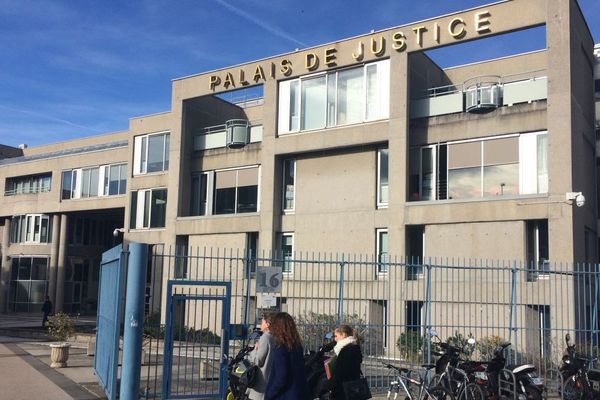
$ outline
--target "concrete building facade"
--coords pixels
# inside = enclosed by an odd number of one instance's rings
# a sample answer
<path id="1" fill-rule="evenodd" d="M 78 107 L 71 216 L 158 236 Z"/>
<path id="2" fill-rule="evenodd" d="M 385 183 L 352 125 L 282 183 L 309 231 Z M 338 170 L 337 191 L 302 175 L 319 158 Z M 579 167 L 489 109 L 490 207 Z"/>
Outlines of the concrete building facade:
<path id="1" fill-rule="evenodd" d="M 58 310 L 94 313 L 99 254 L 121 239 L 167 246 L 247 249 L 256 252 L 279 252 L 288 258 L 295 252 L 374 254 L 383 261 L 388 255 L 516 260 L 545 272 L 549 262 L 598 262 L 597 127 L 598 68 L 593 40 L 575 0 L 517 0 L 505 1 L 270 58 L 173 80 L 171 111 L 131 119 L 128 131 L 26 149 L 0 160 L 2 259 L 0 302 L 2 311 L 37 311 L 48 293 Z M 436 65 L 424 51 L 545 25 L 546 49 L 445 69 Z M 252 92 L 255 98 L 234 99 Z"/>

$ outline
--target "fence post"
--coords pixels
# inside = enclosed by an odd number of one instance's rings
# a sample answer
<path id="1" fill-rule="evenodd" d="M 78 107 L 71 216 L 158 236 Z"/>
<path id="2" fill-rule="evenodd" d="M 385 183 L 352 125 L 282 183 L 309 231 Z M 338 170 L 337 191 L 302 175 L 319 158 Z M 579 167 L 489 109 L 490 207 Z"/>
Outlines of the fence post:
<path id="1" fill-rule="evenodd" d="M 429 258 L 429 262 L 425 265 L 426 271 L 426 281 L 425 304 L 425 324 L 424 322 L 425 330 L 424 337 L 426 338 L 427 350 L 427 364 L 431 364 L 431 341 L 429 335 L 431 328 L 430 312 L 431 310 L 431 270 L 432 266 Z"/>
<path id="2" fill-rule="evenodd" d="M 145 289 L 148 245 L 139 243 L 130 243 L 127 276 L 126 303 L 125 307 L 124 330 L 121 382 L 120 389 L 120 399 L 125 400 L 132 400 L 139 399 L 140 385 L 142 338 L 143 329 Z"/>
<path id="3" fill-rule="evenodd" d="M 514 325 L 514 320 L 516 320 L 516 294 L 517 276 L 517 272 L 516 261 L 513 261 L 513 266 L 511 270 L 511 289 L 509 311 L 509 342 L 515 345 L 512 341 L 513 330 L 516 333 L 517 330 L 516 323 Z M 516 363 L 517 352 L 513 350 L 514 356 L 514 362 Z"/>
<path id="4" fill-rule="evenodd" d="M 336 325 L 339 326 L 341 323 L 343 316 L 343 299 L 344 277 L 344 269 L 345 265 L 344 258 L 344 253 L 342 253 L 342 258 L 340 264 L 340 283 L 338 297 L 338 312 Z"/>
<path id="5" fill-rule="evenodd" d="M 249 321 L 249 313 L 250 309 L 249 305 L 250 301 L 251 281 L 252 275 L 252 250 L 247 248 L 246 257 L 246 274 L 247 282 L 246 297 L 244 315 L 244 325 L 248 327 Z"/>

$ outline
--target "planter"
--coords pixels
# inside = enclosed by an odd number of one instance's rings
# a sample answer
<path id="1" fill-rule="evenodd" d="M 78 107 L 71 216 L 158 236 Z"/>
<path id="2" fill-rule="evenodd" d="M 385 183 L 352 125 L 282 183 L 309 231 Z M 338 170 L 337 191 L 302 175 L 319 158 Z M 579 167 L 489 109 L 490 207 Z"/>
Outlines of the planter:
<path id="1" fill-rule="evenodd" d="M 54 368 L 62 368 L 67 366 L 67 361 L 69 356 L 69 352 L 70 344 L 66 343 L 62 343 L 58 344 L 50 344 L 51 350 L 51 362 L 52 360 L 51 367 Z"/>

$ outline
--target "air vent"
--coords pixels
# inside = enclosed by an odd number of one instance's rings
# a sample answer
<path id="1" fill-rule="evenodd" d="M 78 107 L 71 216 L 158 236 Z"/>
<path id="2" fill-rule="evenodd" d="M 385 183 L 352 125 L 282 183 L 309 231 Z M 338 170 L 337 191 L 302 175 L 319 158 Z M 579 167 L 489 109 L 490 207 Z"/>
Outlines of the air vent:
<path id="1" fill-rule="evenodd" d="M 237 149 L 242 148 L 249 143 L 250 135 L 250 125 L 247 120 L 237 119 L 232 120 L 228 120 L 226 123 L 226 144 L 228 148 Z"/>
<path id="2" fill-rule="evenodd" d="M 497 77 L 478 77 L 470 80 L 464 83 L 465 93 L 465 97 L 466 111 L 473 113 L 482 113 L 490 111 L 499 107 L 502 103 L 502 87 L 499 82 L 501 78 Z"/>

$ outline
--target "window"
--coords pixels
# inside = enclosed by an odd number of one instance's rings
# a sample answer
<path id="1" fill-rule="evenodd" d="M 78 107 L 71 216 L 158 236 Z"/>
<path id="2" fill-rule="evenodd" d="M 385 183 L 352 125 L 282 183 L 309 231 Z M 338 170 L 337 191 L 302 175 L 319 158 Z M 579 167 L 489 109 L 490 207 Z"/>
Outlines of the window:
<path id="1" fill-rule="evenodd" d="M 283 211 L 288 212 L 294 211 L 295 207 L 295 186 L 296 164 L 296 159 L 288 159 L 283 161 Z"/>
<path id="2" fill-rule="evenodd" d="M 135 137 L 134 148 L 134 175 L 163 171 L 167 171 L 169 165 L 170 133 L 158 133 Z"/>
<path id="3" fill-rule="evenodd" d="M 258 191 L 259 167 L 252 167 L 242 169 L 219 171 L 215 171 L 215 183 L 214 214 L 231 214 L 257 212 L 258 208 Z"/>
<path id="4" fill-rule="evenodd" d="M 491 198 L 505 196 L 516 196 L 526 194 L 547 193 L 548 188 L 547 132 L 536 132 L 524 134 L 465 141 L 459 141 L 413 148 L 409 152 L 409 201 L 418 201 L 452 199 Z"/>
<path id="5" fill-rule="evenodd" d="M 388 240 L 388 229 L 377 229 L 376 232 L 377 241 L 376 245 L 377 257 L 377 270 L 378 274 L 384 274 L 388 272 L 389 253 Z"/>
<path id="6" fill-rule="evenodd" d="M 534 281 L 540 277 L 547 276 L 549 269 L 549 249 L 548 226 L 548 220 L 530 220 L 526 222 L 526 265 L 528 281 Z"/>
<path id="7" fill-rule="evenodd" d="M 252 274 L 256 273 L 257 260 L 258 254 L 258 238 L 259 232 L 247 232 L 246 235 L 246 249 L 248 261 L 247 277 L 249 276 L 248 274 Z"/>
<path id="8" fill-rule="evenodd" d="M 378 149 L 377 169 L 378 173 L 377 180 L 377 207 L 383 207 L 387 206 L 389 199 L 389 189 L 388 166 L 388 149 Z"/>
<path id="9" fill-rule="evenodd" d="M 294 233 L 280 233 L 278 237 L 278 247 L 279 256 L 282 261 L 282 265 L 283 273 L 293 273 L 294 242 Z"/>
<path id="10" fill-rule="evenodd" d="M 407 331 L 420 331 L 421 327 L 421 316 L 423 304 L 423 301 L 406 301 L 406 306 L 405 310 L 406 314 L 405 321 L 405 326 Z"/>
<path id="11" fill-rule="evenodd" d="M 21 243 L 30 244 L 51 243 L 51 221 L 50 216 L 41 214 L 27 214 L 29 215 L 12 216 L 10 237 L 11 243 Z"/>
<path id="12" fill-rule="evenodd" d="M 51 189 L 51 173 L 8 178 L 6 179 L 4 196 L 10 196 L 20 194 L 27 194 L 45 192 L 49 192 Z"/>
<path id="13" fill-rule="evenodd" d="M 423 225 L 405 225 L 405 249 L 407 257 L 406 270 L 406 280 L 415 280 L 422 276 L 423 272 L 424 246 L 424 237 L 425 233 Z"/>
<path id="14" fill-rule="evenodd" d="M 380 119 L 387 118 L 389 114 L 389 59 L 357 67 L 302 77 L 292 80 L 279 82 L 279 134 L 351 124 Z"/>
<path id="15" fill-rule="evenodd" d="M 242 167 L 242 168 L 203 172 L 192 176 L 189 215 L 194 216 L 200 216 L 222 214 L 236 214 L 257 212 L 259 195 L 258 189 L 260 173 L 259 166 Z"/>
<path id="16" fill-rule="evenodd" d="M 68 218 L 68 244 L 74 246 L 101 246 L 106 247 L 113 244 L 113 232 L 115 228 L 119 227 L 120 222 L 99 217 L 86 217 L 73 215 Z"/>
<path id="17" fill-rule="evenodd" d="M 106 165 L 95 167 L 84 168 L 69 170 L 62 171 L 62 182 L 61 199 L 63 200 L 125 194 L 127 174 L 127 164 Z"/>
<path id="18" fill-rule="evenodd" d="M 161 228 L 165 227 L 166 221 L 167 189 L 147 189 L 145 190 L 140 190 L 134 195 L 132 192 L 132 211 L 135 206 L 135 218 L 131 218 L 131 223 L 135 222 L 132 228 L 138 229 L 157 228 Z"/>
<path id="19" fill-rule="evenodd" d="M 202 173 L 197 175 L 192 176 L 191 194 L 190 215 L 193 216 L 201 216 L 209 214 L 208 210 L 211 209 L 209 202 L 210 197 L 209 194 L 213 191 L 209 189 L 209 173 Z"/>
<path id="20" fill-rule="evenodd" d="M 551 359 L 551 332 L 551 323 L 550 306 L 546 305 L 535 305 L 526 305 L 526 328 L 527 352 L 535 358 L 543 360 Z"/>
<path id="21" fill-rule="evenodd" d="M 11 259 L 11 268 L 8 300 L 9 310 L 17 312 L 41 312 L 41 307 L 44 301 L 47 292 L 48 262 L 48 258 L 40 257 L 16 257 Z"/>

